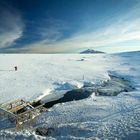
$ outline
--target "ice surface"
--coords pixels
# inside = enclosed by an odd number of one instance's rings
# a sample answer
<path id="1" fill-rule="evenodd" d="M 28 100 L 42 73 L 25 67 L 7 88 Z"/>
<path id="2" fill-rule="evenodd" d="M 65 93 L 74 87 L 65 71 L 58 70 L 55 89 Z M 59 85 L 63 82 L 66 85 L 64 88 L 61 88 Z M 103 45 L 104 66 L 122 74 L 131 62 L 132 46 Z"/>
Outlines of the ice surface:
<path id="1" fill-rule="evenodd" d="M 45 98 L 49 101 L 58 96 L 62 97 L 65 92 L 74 88 L 79 88 L 86 84 L 95 84 L 100 85 L 104 81 L 108 81 L 110 78 L 108 74 L 110 72 L 114 75 L 121 77 L 131 82 L 136 89 L 135 91 L 125 92 L 121 92 L 119 95 L 111 97 L 105 96 L 95 96 L 95 92 L 87 99 L 58 104 L 52 107 L 49 111 L 42 114 L 31 123 L 32 129 L 28 126 L 25 130 L 21 130 L 17 132 L 13 129 L 9 130 L 0 130 L 0 139 L 71 139 L 128 139 L 126 140 L 133 139 L 138 140 L 140 136 L 140 72 L 139 74 L 140 66 L 140 52 L 136 52 L 134 53 L 128 53 L 108 55 L 109 54 L 88 55 L 84 54 L 56 55 L 42 55 L 8 54 L 0 55 L 0 95 L 0 103 L 11 101 L 18 98 L 23 98 L 30 101 Z M 39 127 L 54 128 L 54 132 L 45 137 L 35 135 L 35 129 Z M 13 69 L 16 64 L 18 67 L 18 71 L 14 71 Z M 76 61 L 83 59 L 86 61 Z M 47 98 L 49 94 L 49 99 Z M 122 86 L 119 82 L 120 86 Z"/>

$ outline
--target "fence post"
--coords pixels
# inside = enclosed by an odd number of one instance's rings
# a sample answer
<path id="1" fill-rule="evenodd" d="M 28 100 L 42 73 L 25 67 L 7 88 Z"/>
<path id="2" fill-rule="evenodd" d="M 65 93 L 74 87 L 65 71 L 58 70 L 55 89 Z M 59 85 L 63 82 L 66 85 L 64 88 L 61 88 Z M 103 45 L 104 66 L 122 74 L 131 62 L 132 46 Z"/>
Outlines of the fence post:
<path id="1" fill-rule="evenodd" d="M 20 127 L 19 121 L 17 116 L 16 118 L 16 128 L 19 129 Z"/>

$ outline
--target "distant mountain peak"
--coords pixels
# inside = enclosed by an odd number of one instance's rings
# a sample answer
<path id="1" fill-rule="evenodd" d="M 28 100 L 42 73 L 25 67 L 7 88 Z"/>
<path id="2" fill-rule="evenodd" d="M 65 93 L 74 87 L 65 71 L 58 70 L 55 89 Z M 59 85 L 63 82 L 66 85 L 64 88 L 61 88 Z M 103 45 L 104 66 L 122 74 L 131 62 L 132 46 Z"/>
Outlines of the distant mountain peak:
<path id="1" fill-rule="evenodd" d="M 92 54 L 99 53 L 103 53 L 105 52 L 97 51 L 92 49 L 89 49 L 85 50 L 79 53 L 82 54 Z"/>

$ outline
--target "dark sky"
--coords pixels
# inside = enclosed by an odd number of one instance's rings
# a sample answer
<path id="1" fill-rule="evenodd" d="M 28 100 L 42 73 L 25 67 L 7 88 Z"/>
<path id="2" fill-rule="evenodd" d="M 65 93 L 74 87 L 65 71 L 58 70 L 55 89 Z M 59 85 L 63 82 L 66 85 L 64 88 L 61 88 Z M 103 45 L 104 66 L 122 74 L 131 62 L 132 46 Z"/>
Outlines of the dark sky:
<path id="1" fill-rule="evenodd" d="M 10 53 L 65 53 L 77 52 L 89 48 L 100 50 L 108 52 L 116 52 L 127 51 L 140 50 L 140 29 L 139 25 L 140 21 L 140 2 L 137 0 L 1 0 L 0 3 L 0 52 L 3 53 L 5 52 Z"/>

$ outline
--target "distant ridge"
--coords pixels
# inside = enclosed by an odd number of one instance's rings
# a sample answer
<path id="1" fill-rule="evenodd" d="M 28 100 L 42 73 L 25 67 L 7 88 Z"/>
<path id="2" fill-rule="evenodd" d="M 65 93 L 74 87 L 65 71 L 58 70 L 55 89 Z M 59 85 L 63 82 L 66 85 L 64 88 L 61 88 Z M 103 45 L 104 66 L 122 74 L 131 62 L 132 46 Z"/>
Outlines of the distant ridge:
<path id="1" fill-rule="evenodd" d="M 94 54 L 99 53 L 103 53 L 105 52 L 97 51 L 92 49 L 88 49 L 79 53 L 82 54 Z"/>
<path id="2" fill-rule="evenodd" d="M 136 51 L 129 51 L 116 53 L 117 54 L 123 54 L 128 53 L 126 54 L 130 53 L 128 54 L 135 53 L 140 53 L 140 50 Z"/>

